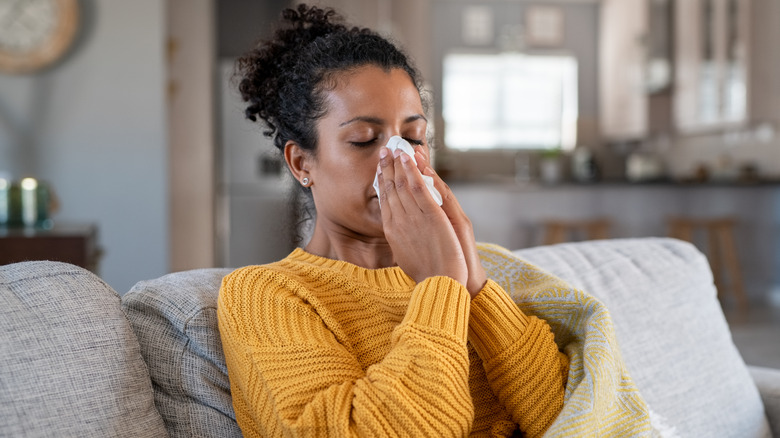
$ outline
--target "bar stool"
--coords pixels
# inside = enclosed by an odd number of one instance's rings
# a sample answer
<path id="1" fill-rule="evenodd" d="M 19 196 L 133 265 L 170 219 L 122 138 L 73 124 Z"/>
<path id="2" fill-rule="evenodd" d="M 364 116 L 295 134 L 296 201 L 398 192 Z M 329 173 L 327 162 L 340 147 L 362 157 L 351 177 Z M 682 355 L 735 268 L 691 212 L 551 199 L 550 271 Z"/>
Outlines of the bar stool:
<path id="1" fill-rule="evenodd" d="M 724 272 L 721 268 L 722 263 L 728 273 L 731 285 L 730 291 L 736 299 L 740 310 L 746 311 L 748 307 L 748 300 L 743 285 L 743 280 L 735 242 L 734 232 L 737 221 L 733 218 L 727 217 L 708 219 L 698 219 L 686 217 L 672 217 L 667 220 L 670 236 L 679 239 L 694 243 L 694 234 L 698 229 L 705 232 L 707 239 L 707 255 L 712 270 L 717 291 L 720 299 L 725 290 L 723 279 Z"/>
<path id="2" fill-rule="evenodd" d="M 561 243 L 574 240 L 572 237 L 583 237 L 588 240 L 605 239 L 609 237 L 610 221 L 604 218 L 595 218 L 597 219 L 568 221 L 556 220 L 547 220 L 543 222 L 544 230 L 544 244 L 547 245 Z"/>

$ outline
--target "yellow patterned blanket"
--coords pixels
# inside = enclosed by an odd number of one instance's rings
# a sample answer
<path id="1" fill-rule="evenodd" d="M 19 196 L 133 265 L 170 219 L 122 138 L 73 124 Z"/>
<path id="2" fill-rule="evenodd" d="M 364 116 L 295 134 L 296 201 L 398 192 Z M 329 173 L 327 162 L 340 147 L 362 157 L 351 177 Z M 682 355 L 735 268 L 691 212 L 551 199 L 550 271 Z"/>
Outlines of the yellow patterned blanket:
<path id="1" fill-rule="evenodd" d="M 610 316 L 605 306 L 595 298 L 517 257 L 505 249 L 495 245 L 479 244 L 480 257 L 489 277 L 502 286 L 524 312 L 546 320 L 554 332 L 556 344 L 571 358 L 563 409 L 544 437 L 644 437 L 659 436 L 652 426 L 649 409 L 632 380 L 621 357 Z"/>

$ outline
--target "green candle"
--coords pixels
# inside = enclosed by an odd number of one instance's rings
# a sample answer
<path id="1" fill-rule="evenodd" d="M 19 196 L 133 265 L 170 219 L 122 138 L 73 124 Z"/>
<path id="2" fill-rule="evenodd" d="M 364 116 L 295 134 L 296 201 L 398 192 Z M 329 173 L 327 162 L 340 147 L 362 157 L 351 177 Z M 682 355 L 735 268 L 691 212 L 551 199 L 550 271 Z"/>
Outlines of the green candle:
<path id="1" fill-rule="evenodd" d="M 0 177 L 0 226 L 4 226 L 8 224 L 9 218 L 9 199 L 10 181 Z"/>
<path id="2" fill-rule="evenodd" d="M 8 195 L 8 219 L 7 224 L 10 226 L 18 226 L 22 225 L 22 212 L 21 189 L 20 183 L 12 182 L 9 187 L 7 197 Z"/>

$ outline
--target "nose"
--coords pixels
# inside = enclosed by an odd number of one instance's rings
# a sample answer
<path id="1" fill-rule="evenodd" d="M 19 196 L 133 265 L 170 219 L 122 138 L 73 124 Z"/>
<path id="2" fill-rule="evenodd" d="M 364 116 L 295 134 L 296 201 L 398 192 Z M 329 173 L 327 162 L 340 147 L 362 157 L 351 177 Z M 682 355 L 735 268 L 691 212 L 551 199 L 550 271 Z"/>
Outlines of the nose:
<path id="1" fill-rule="evenodd" d="M 388 131 L 386 132 L 383 146 L 387 145 L 392 137 L 402 137 L 401 133 L 399 130 L 393 129 L 388 129 Z"/>
<path id="2" fill-rule="evenodd" d="M 376 156 L 377 162 L 378 162 L 380 158 L 379 154 L 381 150 L 385 149 L 390 139 L 394 136 L 399 136 L 399 138 L 401 134 L 395 130 L 388 130 L 385 134 L 382 141 L 379 142 L 379 146 L 376 151 Z"/>

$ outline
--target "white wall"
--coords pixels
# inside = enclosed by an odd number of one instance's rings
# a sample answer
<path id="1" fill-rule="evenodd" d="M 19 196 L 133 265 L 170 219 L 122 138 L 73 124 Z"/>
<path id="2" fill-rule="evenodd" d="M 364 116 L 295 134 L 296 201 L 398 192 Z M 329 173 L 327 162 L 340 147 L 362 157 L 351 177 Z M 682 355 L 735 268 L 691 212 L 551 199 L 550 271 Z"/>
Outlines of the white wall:
<path id="1" fill-rule="evenodd" d="M 158 0 L 135 0 L 131 1 L 84 1 L 89 26 L 83 39 L 69 58 L 48 72 L 30 76 L 0 76 L 0 171 L 10 171 L 18 178 L 23 172 L 51 182 L 61 202 L 61 211 L 53 217 L 57 222 L 93 222 L 99 226 L 99 242 L 105 252 L 100 264 L 100 276 L 120 293 L 126 292 L 135 282 L 165 274 L 168 269 L 168 198 L 164 47 L 165 35 L 165 3 Z"/>

